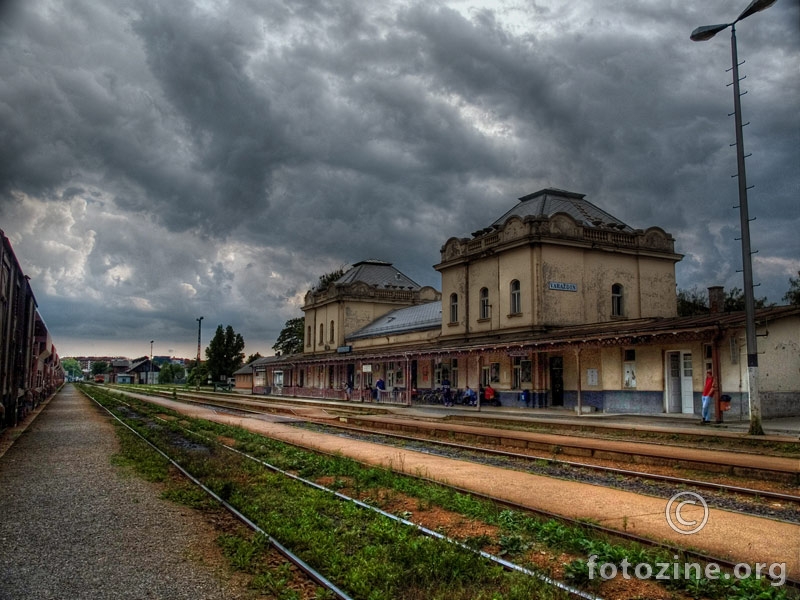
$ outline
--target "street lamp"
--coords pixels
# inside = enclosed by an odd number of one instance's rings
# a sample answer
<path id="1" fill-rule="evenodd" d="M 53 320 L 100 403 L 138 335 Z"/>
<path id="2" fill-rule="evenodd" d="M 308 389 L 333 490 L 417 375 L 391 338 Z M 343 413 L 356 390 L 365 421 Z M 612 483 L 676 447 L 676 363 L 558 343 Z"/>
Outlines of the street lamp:
<path id="1" fill-rule="evenodd" d="M 197 356 L 197 366 L 199 366 L 201 358 L 201 323 L 204 317 L 202 316 L 196 319 L 198 323 L 198 333 Z"/>
<path id="2" fill-rule="evenodd" d="M 733 23 L 702 26 L 695 29 L 690 36 L 691 41 L 707 41 L 723 30 L 731 27 L 731 43 L 737 164 L 738 188 L 741 232 L 744 289 L 745 303 L 746 337 L 748 368 L 748 378 L 750 421 L 749 434 L 754 435 L 764 435 L 761 420 L 761 407 L 758 392 L 758 368 L 757 343 L 755 325 L 755 304 L 754 300 L 747 192 L 741 109 L 737 51 L 735 25 L 742 20 L 773 5 L 776 0 L 753 0 Z"/>
<path id="3" fill-rule="evenodd" d="M 153 348 L 154 340 L 150 340 L 150 356 L 149 369 L 148 384 L 152 384 L 153 382 L 153 373 L 152 369 L 153 363 Z"/>

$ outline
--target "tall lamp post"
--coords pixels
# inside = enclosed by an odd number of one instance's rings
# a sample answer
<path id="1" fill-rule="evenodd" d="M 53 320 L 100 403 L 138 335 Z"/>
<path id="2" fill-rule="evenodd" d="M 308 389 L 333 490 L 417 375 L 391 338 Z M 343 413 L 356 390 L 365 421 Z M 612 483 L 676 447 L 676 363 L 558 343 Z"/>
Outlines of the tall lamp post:
<path id="1" fill-rule="evenodd" d="M 150 340 L 150 354 L 149 369 L 148 384 L 152 384 L 154 379 L 153 374 L 152 365 L 153 367 L 153 348 L 154 340 Z"/>
<path id="2" fill-rule="evenodd" d="M 735 26 L 738 22 L 773 5 L 776 0 L 753 0 L 743 12 L 731 23 L 703 26 L 696 28 L 690 35 L 691 41 L 707 41 L 723 30 L 731 27 L 731 42 L 735 124 L 739 205 L 740 213 L 746 328 L 746 343 L 747 349 L 750 422 L 749 435 L 764 435 L 761 419 L 761 408 L 758 390 L 758 369 L 757 342 L 755 326 L 755 310 L 750 239 L 744 147 L 743 140 L 738 63 Z"/>
<path id="3" fill-rule="evenodd" d="M 197 355 L 197 366 L 199 366 L 201 358 L 201 324 L 204 317 L 202 316 L 196 319 L 198 323 L 198 332 Z"/>

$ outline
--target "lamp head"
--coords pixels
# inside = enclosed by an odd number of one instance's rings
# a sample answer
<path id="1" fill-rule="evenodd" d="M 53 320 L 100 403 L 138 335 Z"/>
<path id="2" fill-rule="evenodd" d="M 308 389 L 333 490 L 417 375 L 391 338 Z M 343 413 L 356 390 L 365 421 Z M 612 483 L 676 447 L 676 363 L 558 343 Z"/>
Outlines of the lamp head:
<path id="1" fill-rule="evenodd" d="M 739 16 L 736 20 L 736 22 L 740 21 L 748 17 L 757 12 L 763 11 L 773 5 L 777 0 L 753 0 L 748 6 Z"/>
<path id="2" fill-rule="evenodd" d="M 693 41 L 706 41 L 714 37 L 718 33 L 729 27 L 732 24 L 718 24 L 716 25 L 711 25 L 698 27 L 691 33 L 690 38 Z"/>
<path id="3" fill-rule="evenodd" d="M 697 28 L 691 33 L 690 38 L 693 41 L 705 41 L 710 39 L 723 30 L 756 13 L 764 10 L 772 6 L 778 0 L 752 0 L 745 10 L 741 13 L 733 23 L 725 24 L 702 26 Z"/>

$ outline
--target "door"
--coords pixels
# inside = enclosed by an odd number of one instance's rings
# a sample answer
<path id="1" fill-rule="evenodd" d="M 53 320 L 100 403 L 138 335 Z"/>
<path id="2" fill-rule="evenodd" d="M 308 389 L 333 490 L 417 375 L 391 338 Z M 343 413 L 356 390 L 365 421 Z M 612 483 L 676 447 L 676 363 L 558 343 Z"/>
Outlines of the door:
<path id="1" fill-rule="evenodd" d="M 681 368 L 681 352 L 669 352 L 667 355 L 667 363 L 666 367 L 667 377 L 667 413 L 682 413 Z"/>
<path id="2" fill-rule="evenodd" d="M 551 386 L 552 406 L 563 406 L 564 399 L 563 370 L 563 357 L 560 356 L 550 357 L 549 365 L 550 367 L 550 380 Z"/>
<path id="3" fill-rule="evenodd" d="M 693 382 L 692 356 L 691 352 L 681 352 L 681 389 L 682 413 L 687 414 L 694 414 Z"/>

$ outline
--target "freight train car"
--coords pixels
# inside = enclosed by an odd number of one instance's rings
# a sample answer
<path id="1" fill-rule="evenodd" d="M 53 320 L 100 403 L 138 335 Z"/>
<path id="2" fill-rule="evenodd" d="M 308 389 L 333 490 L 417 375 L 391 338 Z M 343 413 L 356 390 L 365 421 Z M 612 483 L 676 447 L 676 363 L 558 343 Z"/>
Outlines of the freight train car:
<path id="1" fill-rule="evenodd" d="M 46 327 L 37 310 L 37 303 L 28 279 L 23 272 L 9 241 L 1 229 L 0 232 L 0 429 L 16 425 L 24 415 L 63 382 L 63 371 Z"/>

